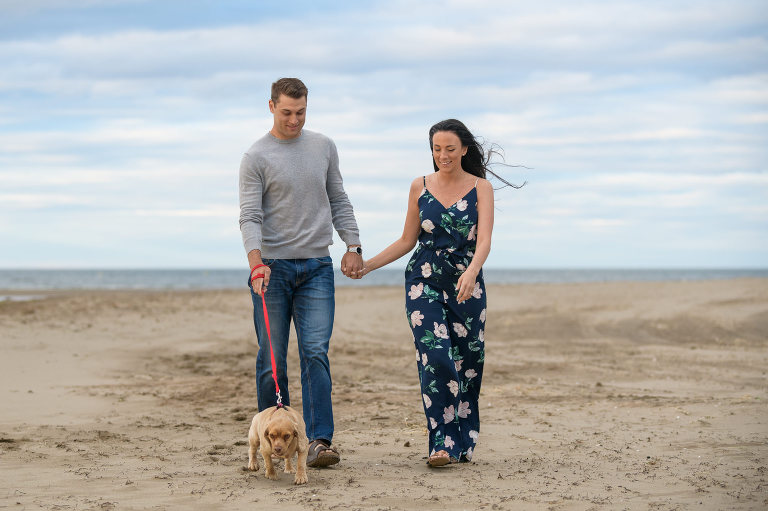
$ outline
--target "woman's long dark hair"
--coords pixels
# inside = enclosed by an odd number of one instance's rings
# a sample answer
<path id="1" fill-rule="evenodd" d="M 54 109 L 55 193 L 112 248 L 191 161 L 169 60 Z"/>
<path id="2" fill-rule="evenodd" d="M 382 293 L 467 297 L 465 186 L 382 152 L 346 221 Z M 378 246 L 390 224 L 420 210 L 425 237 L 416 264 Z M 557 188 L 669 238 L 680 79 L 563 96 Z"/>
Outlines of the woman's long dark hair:
<path id="1" fill-rule="evenodd" d="M 496 178 L 506 185 L 515 188 L 520 188 L 526 184 L 516 185 L 509 182 L 494 172 L 490 167 L 493 155 L 498 155 L 503 159 L 503 154 L 494 145 L 485 150 L 482 145 L 461 121 L 454 119 L 447 119 L 434 124 L 429 131 L 429 139 L 430 151 L 432 151 L 433 135 L 438 132 L 450 132 L 456 134 L 462 145 L 467 148 L 467 152 L 461 159 L 461 166 L 463 170 L 473 175 L 484 178 L 489 174 Z M 435 172 L 440 171 L 433 158 L 433 165 Z M 513 166 L 505 164 L 502 165 Z"/>

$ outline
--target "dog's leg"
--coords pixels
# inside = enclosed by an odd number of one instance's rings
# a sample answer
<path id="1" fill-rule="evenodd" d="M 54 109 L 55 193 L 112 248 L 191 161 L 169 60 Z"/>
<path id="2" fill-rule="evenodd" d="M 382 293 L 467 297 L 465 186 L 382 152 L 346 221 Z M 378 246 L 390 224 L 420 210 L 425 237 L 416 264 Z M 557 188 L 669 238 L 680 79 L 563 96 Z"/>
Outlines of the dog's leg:
<path id="1" fill-rule="evenodd" d="M 290 456 L 285 458 L 284 457 L 285 463 L 284 473 L 295 473 L 296 469 L 293 466 L 292 461 L 293 455 Z"/>
<path id="2" fill-rule="evenodd" d="M 274 466 L 272 459 L 272 452 L 270 449 L 269 451 L 262 446 L 261 453 L 264 460 L 265 468 L 265 475 L 268 479 L 277 480 L 278 477 L 275 471 Z"/>
<path id="3" fill-rule="evenodd" d="M 259 471 L 259 466 L 257 453 L 259 448 L 260 443 L 257 436 L 255 439 L 251 438 L 249 444 L 249 450 L 248 454 L 249 456 L 249 460 L 248 469 L 251 471 Z"/>
<path id="4" fill-rule="evenodd" d="M 298 455 L 297 460 L 297 468 L 294 480 L 294 484 L 305 484 L 308 482 L 307 471 L 307 461 L 308 449 L 304 448 L 306 449 L 301 450 L 297 450 Z"/>

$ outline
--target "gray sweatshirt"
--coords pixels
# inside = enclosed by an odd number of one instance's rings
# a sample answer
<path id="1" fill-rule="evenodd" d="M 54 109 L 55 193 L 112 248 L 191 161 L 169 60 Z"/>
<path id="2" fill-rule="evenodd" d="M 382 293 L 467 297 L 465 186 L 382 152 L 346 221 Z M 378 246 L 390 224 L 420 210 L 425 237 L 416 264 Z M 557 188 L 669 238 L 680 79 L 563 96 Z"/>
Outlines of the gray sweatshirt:
<path id="1" fill-rule="evenodd" d="M 333 243 L 333 227 L 347 245 L 360 245 L 359 233 L 352 206 L 344 190 L 335 144 L 327 136 L 303 129 L 298 138 L 286 140 L 279 139 L 268 133 L 252 145 L 242 158 L 239 180 L 240 226 L 246 253 L 256 249 L 261 251 L 262 258 L 297 259 L 321 257 L 329 255 L 328 247 Z"/>

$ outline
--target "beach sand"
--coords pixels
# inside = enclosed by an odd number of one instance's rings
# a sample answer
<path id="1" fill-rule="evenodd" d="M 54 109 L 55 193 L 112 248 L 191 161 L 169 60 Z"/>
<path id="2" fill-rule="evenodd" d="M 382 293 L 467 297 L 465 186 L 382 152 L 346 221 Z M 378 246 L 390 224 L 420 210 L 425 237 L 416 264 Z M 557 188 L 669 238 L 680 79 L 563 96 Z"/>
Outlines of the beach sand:
<path id="1" fill-rule="evenodd" d="M 404 292 L 398 288 L 339 288 L 331 356 L 336 437 L 343 461 L 330 469 L 309 469 L 309 484 L 295 487 L 286 473 L 276 482 L 247 471 L 247 430 L 256 409 L 254 370 L 256 352 L 249 293 L 242 291 L 145 292 L 105 291 L 46 292 L 41 300 L 0 302 L 0 509 L 158 509 L 405 510 L 470 509 L 767 509 L 768 500 L 768 279 L 742 279 L 725 281 L 563 284 L 488 286 L 487 355 L 481 399 L 481 432 L 473 463 L 430 469 L 426 466 L 426 432 L 418 385 L 415 351 L 403 308 Z M 301 408 L 295 338 L 288 370 L 294 406 Z"/>

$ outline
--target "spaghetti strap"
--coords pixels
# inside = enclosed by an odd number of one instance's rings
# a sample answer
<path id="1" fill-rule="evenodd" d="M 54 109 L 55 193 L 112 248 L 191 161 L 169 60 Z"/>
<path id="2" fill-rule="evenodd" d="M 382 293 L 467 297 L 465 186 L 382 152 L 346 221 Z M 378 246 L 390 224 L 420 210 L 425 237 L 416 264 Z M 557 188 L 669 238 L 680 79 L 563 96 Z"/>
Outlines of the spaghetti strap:
<path id="1" fill-rule="evenodd" d="M 474 187 L 475 189 L 477 186 L 478 181 L 479 183 L 479 178 L 477 178 L 475 182 Z"/>
<path id="2" fill-rule="evenodd" d="M 426 188 L 426 178 L 427 177 L 423 176 L 423 187 Z"/>

